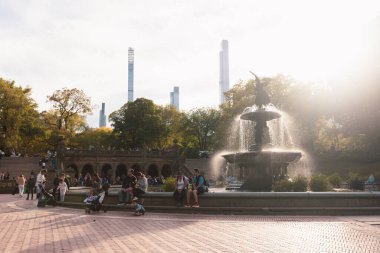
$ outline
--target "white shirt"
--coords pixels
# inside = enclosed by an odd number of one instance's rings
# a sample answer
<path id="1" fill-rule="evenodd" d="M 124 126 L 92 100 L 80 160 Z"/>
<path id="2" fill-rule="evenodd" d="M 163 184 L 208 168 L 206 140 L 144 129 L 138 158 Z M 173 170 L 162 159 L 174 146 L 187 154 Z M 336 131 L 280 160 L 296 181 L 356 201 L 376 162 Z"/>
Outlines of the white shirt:
<path id="1" fill-rule="evenodd" d="M 41 184 L 46 181 L 45 176 L 40 173 L 37 175 L 36 181 L 36 185 L 38 188 L 39 184 Z"/>
<path id="2" fill-rule="evenodd" d="M 177 182 L 177 189 L 179 190 L 183 190 L 185 187 L 185 183 L 186 177 L 182 176 Z"/>

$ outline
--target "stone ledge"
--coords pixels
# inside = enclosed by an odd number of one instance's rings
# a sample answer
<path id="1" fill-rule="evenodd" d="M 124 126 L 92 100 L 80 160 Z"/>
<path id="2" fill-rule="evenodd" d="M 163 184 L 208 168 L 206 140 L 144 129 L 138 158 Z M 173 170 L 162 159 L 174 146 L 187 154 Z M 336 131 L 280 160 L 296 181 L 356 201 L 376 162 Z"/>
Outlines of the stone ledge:
<path id="1" fill-rule="evenodd" d="M 214 214 L 241 214 L 270 215 L 380 215 L 380 207 L 317 207 L 319 208 L 309 207 L 296 208 L 288 207 L 275 207 L 271 208 L 265 207 L 209 207 L 189 208 L 173 206 L 151 206 L 145 205 L 145 209 L 149 212 L 179 213 L 191 213 Z M 134 206 L 121 206 L 110 204 L 104 204 L 105 209 L 108 211 L 119 211 L 134 212 Z M 85 208 L 85 204 L 76 202 L 58 202 L 58 206 L 77 208 Z"/>

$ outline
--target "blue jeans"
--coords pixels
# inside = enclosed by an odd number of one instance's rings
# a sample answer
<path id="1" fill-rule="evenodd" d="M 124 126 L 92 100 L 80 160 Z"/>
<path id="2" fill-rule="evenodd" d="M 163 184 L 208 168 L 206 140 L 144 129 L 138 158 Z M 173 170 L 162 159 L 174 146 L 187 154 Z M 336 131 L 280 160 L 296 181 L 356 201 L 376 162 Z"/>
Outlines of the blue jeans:
<path id="1" fill-rule="evenodd" d="M 121 189 L 118 194 L 118 199 L 119 203 L 127 203 L 132 201 L 132 195 L 128 192 L 126 192 L 122 189 Z"/>
<path id="2" fill-rule="evenodd" d="M 118 194 L 118 199 L 119 203 L 126 203 L 127 195 L 127 194 L 123 189 L 119 191 Z"/>

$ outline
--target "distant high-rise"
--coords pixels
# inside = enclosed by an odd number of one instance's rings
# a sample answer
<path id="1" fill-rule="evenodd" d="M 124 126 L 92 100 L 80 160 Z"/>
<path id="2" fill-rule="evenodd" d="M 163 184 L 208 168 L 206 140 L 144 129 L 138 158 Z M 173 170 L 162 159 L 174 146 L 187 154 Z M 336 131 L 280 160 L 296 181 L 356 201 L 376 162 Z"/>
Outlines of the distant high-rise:
<path id="1" fill-rule="evenodd" d="M 175 86 L 172 93 L 171 91 L 170 94 L 170 104 L 175 106 L 176 109 L 179 110 L 179 87 L 177 86 Z"/>
<path id="2" fill-rule="evenodd" d="M 228 41 L 226 40 L 222 40 L 221 49 L 219 53 L 220 61 L 220 75 L 219 79 L 220 95 L 220 104 L 221 104 L 225 102 L 224 93 L 229 90 L 229 58 L 228 45 Z"/>
<path id="3" fill-rule="evenodd" d="M 128 49 L 128 101 L 130 102 L 134 101 L 134 96 L 133 92 L 134 88 L 134 49 L 130 47 Z"/>
<path id="4" fill-rule="evenodd" d="M 102 109 L 100 111 L 99 123 L 99 127 L 106 127 L 106 122 L 105 107 L 105 103 L 102 103 Z"/>

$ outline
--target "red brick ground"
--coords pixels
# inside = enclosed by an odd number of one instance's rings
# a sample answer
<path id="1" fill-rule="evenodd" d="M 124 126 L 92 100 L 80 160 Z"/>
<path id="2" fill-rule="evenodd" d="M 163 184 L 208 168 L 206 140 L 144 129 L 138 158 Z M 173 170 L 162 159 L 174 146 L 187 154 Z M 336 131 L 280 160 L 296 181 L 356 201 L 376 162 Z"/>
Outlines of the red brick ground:
<path id="1" fill-rule="evenodd" d="M 83 210 L 55 207 L 49 207 L 37 209 L 35 201 L 27 201 L 11 195 L 0 195 L 0 252 L 155 252 L 380 252 L 380 216 L 352 217 L 268 216 L 224 216 L 173 214 L 158 214 L 148 213 L 144 216 L 136 217 L 128 212 L 114 212 L 86 215 Z"/>

